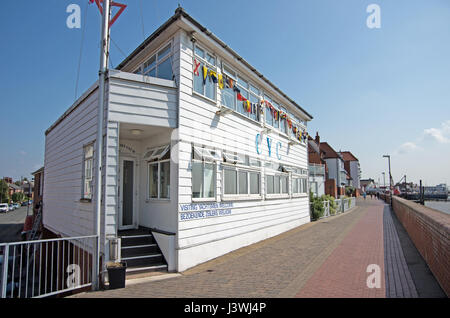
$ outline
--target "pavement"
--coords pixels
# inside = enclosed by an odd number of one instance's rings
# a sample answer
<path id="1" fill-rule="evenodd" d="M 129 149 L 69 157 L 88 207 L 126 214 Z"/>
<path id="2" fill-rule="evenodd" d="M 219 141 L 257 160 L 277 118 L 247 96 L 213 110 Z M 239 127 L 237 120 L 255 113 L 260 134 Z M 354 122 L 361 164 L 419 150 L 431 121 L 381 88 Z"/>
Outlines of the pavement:
<path id="1" fill-rule="evenodd" d="M 27 207 L 25 206 L 10 212 L 5 213 L 0 213 L 0 243 L 14 242 L 21 241 L 21 233 L 23 229 L 26 216 L 27 216 Z M 32 206 L 30 206 L 29 214 L 32 214 Z"/>
<path id="2" fill-rule="evenodd" d="M 277 236 L 238 250 L 195 267 L 179 274 L 168 274 L 161 278 L 136 279 L 124 289 L 82 293 L 70 297 L 83 298 L 271 298 L 386 298 L 446 297 L 412 243 L 408 239 L 389 207 L 379 199 L 358 199 L 356 208 L 342 214 L 306 224 Z"/>

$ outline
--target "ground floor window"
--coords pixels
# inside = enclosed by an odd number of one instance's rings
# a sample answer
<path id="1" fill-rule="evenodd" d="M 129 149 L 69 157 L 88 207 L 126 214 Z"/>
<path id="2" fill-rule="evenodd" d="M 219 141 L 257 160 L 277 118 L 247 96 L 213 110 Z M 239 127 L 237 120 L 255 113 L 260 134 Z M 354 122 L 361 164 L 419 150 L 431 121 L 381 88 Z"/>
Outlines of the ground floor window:
<path id="1" fill-rule="evenodd" d="M 170 199 L 170 146 L 165 146 L 150 150 L 145 156 L 144 158 L 149 160 L 148 167 L 148 195 L 149 199 Z"/>
<path id="2" fill-rule="evenodd" d="M 279 174 L 270 174 L 266 175 L 266 194 L 271 195 L 288 195 L 289 193 L 288 180 L 289 182 L 289 175 L 285 173 L 281 173 Z"/>
<path id="3" fill-rule="evenodd" d="M 215 150 L 197 146 L 192 146 L 192 197 L 198 199 L 214 199 L 216 194 L 215 186 L 216 182 L 216 166 L 215 162 L 220 159 L 217 152 Z"/>
<path id="4" fill-rule="evenodd" d="M 293 194 L 303 194 L 308 193 L 307 181 L 306 177 L 299 177 L 293 176 L 292 179 L 292 190 Z"/>
<path id="5" fill-rule="evenodd" d="M 261 196 L 261 187 L 260 185 L 261 175 L 260 171 L 253 170 L 246 168 L 231 166 L 224 166 L 223 173 L 223 194 L 226 196 Z"/>

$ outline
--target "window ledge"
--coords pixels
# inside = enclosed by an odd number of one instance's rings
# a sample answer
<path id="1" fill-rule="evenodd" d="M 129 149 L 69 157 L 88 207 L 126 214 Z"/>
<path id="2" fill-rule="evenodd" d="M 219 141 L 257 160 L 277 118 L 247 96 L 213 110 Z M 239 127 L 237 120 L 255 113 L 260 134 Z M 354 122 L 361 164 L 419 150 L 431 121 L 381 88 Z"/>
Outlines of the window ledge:
<path id="1" fill-rule="evenodd" d="M 268 200 L 273 199 L 289 199 L 290 197 L 290 195 L 288 194 L 266 194 L 266 197 L 264 197 Z"/>
<path id="2" fill-rule="evenodd" d="M 215 202 L 217 201 L 215 197 L 211 198 L 192 198 L 192 202 L 198 203 L 205 202 Z"/>
<path id="3" fill-rule="evenodd" d="M 305 193 L 295 193 L 297 194 L 293 194 L 292 197 L 295 198 L 300 198 L 307 197 L 307 194 Z"/>
<path id="4" fill-rule="evenodd" d="M 218 106 L 217 101 L 203 95 L 197 92 L 193 89 L 192 90 L 192 94 L 201 98 L 208 102 L 214 104 L 218 109 Z"/>
<path id="5" fill-rule="evenodd" d="M 82 198 L 79 200 L 79 202 L 84 203 L 91 203 L 92 201 L 92 199 Z"/>
<path id="6" fill-rule="evenodd" d="M 157 198 L 153 198 L 151 199 L 146 199 L 146 203 L 167 203 L 171 201 L 170 197 L 169 199 Z"/>
<path id="7" fill-rule="evenodd" d="M 222 201 L 249 201 L 254 200 L 252 201 L 258 200 L 262 200 L 262 196 L 258 195 L 252 196 L 232 195 L 223 195 L 222 197 Z"/>

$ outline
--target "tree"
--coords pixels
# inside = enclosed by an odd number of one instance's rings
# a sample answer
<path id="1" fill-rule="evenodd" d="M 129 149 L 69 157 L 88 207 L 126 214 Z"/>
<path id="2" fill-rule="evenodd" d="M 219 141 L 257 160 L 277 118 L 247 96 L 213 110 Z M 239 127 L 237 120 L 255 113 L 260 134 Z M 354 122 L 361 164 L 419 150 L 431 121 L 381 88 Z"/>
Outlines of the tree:
<path id="1" fill-rule="evenodd" d="M 17 202 L 21 202 L 23 201 L 25 197 L 24 193 L 20 192 L 15 192 L 17 193 L 13 193 L 12 198 L 13 201 L 17 203 Z"/>
<path id="2" fill-rule="evenodd" d="M 9 188 L 7 184 L 4 180 L 0 180 L 0 203 L 9 203 Z"/>

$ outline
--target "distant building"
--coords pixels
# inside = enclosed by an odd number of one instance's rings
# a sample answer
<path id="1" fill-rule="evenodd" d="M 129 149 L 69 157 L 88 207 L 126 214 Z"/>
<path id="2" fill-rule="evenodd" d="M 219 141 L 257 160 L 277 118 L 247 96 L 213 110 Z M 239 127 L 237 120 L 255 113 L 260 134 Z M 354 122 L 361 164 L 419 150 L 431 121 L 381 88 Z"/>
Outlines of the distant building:
<path id="1" fill-rule="evenodd" d="M 349 181 L 348 185 L 360 190 L 361 185 L 360 183 L 361 171 L 359 161 L 350 151 L 344 151 L 339 153 L 343 157 L 344 161 L 344 168 L 347 172 L 350 178 Z"/>
<path id="2" fill-rule="evenodd" d="M 363 191 L 367 191 L 368 189 L 375 188 L 375 180 L 370 178 L 368 179 L 361 179 L 360 182 L 361 190 Z"/>
<path id="3" fill-rule="evenodd" d="M 341 155 L 337 152 L 326 142 L 320 142 L 320 149 L 323 154 L 323 157 L 326 163 L 328 171 L 328 180 L 335 180 L 335 185 L 337 189 L 337 196 L 345 195 L 345 187 L 348 183 L 347 178 L 347 173 L 344 167 L 344 161 Z M 331 195 L 331 193 L 326 193 Z"/>
<path id="4" fill-rule="evenodd" d="M 310 190 L 317 196 L 321 196 L 325 194 L 325 186 L 327 178 L 327 169 L 326 162 L 323 158 L 323 154 L 320 150 L 320 137 L 317 132 L 315 139 L 308 137 L 308 154 L 309 176 L 309 180 Z"/>

